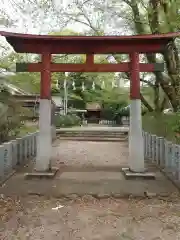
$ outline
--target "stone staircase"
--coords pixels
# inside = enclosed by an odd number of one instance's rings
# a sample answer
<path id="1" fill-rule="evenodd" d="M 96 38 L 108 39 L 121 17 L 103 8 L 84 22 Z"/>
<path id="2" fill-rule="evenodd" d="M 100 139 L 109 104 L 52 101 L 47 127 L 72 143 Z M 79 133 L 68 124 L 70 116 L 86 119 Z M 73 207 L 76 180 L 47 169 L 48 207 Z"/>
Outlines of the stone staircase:
<path id="1" fill-rule="evenodd" d="M 81 129 L 77 130 L 73 129 L 57 129 L 56 131 L 57 139 L 64 140 L 84 141 L 95 141 L 116 142 L 127 141 L 128 131 L 121 131 L 113 130 L 111 127 L 111 130 L 106 130 L 102 129 L 102 130 L 99 129 L 95 130 Z"/>

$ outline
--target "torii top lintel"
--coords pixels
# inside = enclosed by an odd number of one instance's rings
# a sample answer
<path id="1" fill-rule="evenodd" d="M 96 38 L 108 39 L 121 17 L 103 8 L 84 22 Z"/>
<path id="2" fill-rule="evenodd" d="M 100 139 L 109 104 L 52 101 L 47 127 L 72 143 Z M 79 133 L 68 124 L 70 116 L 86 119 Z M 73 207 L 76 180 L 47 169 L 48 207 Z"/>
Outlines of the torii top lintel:
<path id="1" fill-rule="evenodd" d="M 167 44 L 177 37 L 180 36 L 180 32 L 178 33 L 157 34 L 153 35 L 149 34 L 145 35 L 121 36 L 63 36 L 43 35 L 39 35 L 23 34 L 7 32 L 0 32 L 0 35 L 5 37 L 8 43 L 13 47 L 16 52 L 21 53 L 35 53 L 40 54 L 44 52 L 48 52 L 52 54 L 97 54 L 120 53 L 125 53 L 127 54 L 132 52 L 147 53 L 159 53 L 163 52 Z"/>

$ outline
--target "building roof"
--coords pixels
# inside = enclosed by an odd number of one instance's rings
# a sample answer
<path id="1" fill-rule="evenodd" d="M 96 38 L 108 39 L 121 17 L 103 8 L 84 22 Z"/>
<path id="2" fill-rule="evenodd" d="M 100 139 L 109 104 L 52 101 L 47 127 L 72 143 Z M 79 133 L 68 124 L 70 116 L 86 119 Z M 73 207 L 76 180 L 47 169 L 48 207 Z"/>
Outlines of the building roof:
<path id="1" fill-rule="evenodd" d="M 86 106 L 86 110 L 91 111 L 97 111 L 101 110 L 101 105 L 98 103 L 87 103 Z"/>
<path id="2" fill-rule="evenodd" d="M 33 102 L 39 104 L 40 97 L 39 95 L 31 94 L 25 95 L 15 94 L 13 95 L 16 100 L 20 102 Z M 53 101 L 53 99 L 51 100 L 52 104 L 56 105 L 55 101 Z"/>
<path id="3" fill-rule="evenodd" d="M 140 39 L 146 40 L 157 39 L 172 38 L 180 36 L 180 32 L 167 33 L 161 34 L 150 34 L 136 35 L 132 35 L 110 36 L 71 36 L 73 35 L 69 36 L 62 35 L 64 36 L 56 35 L 46 35 L 28 34 L 14 33 L 10 32 L 0 31 L 0 34 L 5 37 L 10 37 L 16 39 L 14 38 L 20 39 L 20 38 L 25 40 L 28 39 L 35 39 L 39 40 L 39 39 L 47 41 L 51 40 L 56 41 L 63 40 L 67 41 L 68 40 L 72 41 L 81 40 L 85 41 L 94 40 L 99 41 L 116 40 L 128 40 L 132 41 L 135 39 L 141 40 Z"/>
<path id="4" fill-rule="evenodd" d="M 15 33 L 0 31 L 0 35 L 5 37 L 9 44 L 11 44 L 15 51 L 21 53 L 25 52 L 32 53 L 42 53 L 44 49 L 44 46 L 53 53 L 72 53 L 76 54 L 85 53 L 98 53 L 96 54 L 105 53 L 127 53 L 132 51 L 147 52 L 153 52 L 151 51 L 157 52 L 157 49 L 151 48 L 150 46 L 159 44 L 159 48 L 164 46 L 170 41 L 175 38 L 180 36 L 180 32 L 176 33 L 158 34 L 153 35 L 151 34 L 142 35 L 124 36 L 65 36 L 43 35 L 39 35 L 23 34 Z"/>

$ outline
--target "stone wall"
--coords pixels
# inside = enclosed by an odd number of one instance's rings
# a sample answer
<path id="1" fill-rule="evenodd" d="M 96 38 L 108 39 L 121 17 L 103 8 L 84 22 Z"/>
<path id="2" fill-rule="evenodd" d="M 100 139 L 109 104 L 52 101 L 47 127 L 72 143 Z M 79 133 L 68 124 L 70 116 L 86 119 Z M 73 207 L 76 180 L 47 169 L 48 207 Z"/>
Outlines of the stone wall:
<path id="1" fill-rule="evenodd" d="M 159 166 L 164 173 L 175 183 L 179 185 L 180 181 L 180 145 L 174 144 L 171 142 L 166 140 L 165 138 L 156 136 L 146 132 L 143 132 L 144 140 L 144 149 L 145 159 L 152 162 Z"/>
<path id="2" fill-rule="evenodd" d="M 2 182 L 8 178 L 14 171 L 18 166 L 22 166 L 26 164 L 29 160 L 31 160 L 36 157 L 37 149 L 37 140 L 38 132 L 36 132 L 21 138 L 18 138 L 9 142 L 0 145 L 0 182 Z"/>

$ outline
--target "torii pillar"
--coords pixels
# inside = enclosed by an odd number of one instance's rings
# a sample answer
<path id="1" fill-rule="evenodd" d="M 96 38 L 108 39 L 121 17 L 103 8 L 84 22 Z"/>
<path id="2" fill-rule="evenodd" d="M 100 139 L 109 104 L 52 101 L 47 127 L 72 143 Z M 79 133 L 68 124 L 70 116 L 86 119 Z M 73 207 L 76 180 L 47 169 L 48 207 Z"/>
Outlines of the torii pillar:
<path id="1" fill-rule="evenodd" d="M 135 52 L 133 52 L 129 54 L 130 58 L 130 99 L 131 103 L 130 104 L 130 118 L 129 139 L 129 167 L 127 168 L 123 168 L 122 171 L 124 172 L 127 179 L 136 178 L 138 177 L 143 178 L 154 179 L 155 177 L 155 173 L 153 172 L 149 172 L 145 169 L 144 158 L 144 142 L 142 132 L 142 117 L 141 108 L 140 87 L 140 73 L 139 52 L 138 52 L 133 51 Z"/>
<path id="2" fill-rule="evenodd" d="M 130 68 L 130 99 L 131 100 L 130 107 L 130 119 L 129 140 L 129 167 L 130 171 L 138 173 L 141 173 L 145 171 L 144 164 L 144 149 L 143 145 L 144 145 L 142 133 L 142 118 L 141 109 L 140 88 L 140 80 L 139 73 L 140 75 L 139 60 L 139 54 L 138 52 L 134 52 L 130 54 L 131 67 Z"/>
<path id="3" fill-rule="evenodd" d="M 35 170 L 41 172 L 45 172 L 51 170 L 51 160 L 50 162 L 52 151 L 52 144 L 51 123 L 51 68 L 51 55 L 48 51 L 44 51 L 42 54 L 42 64 L 41 75 L 40 96 L 39 118 L 39 129 L 40 129 L 38 137 L 37 148 L 37 154 L 36 165 Z"/>

